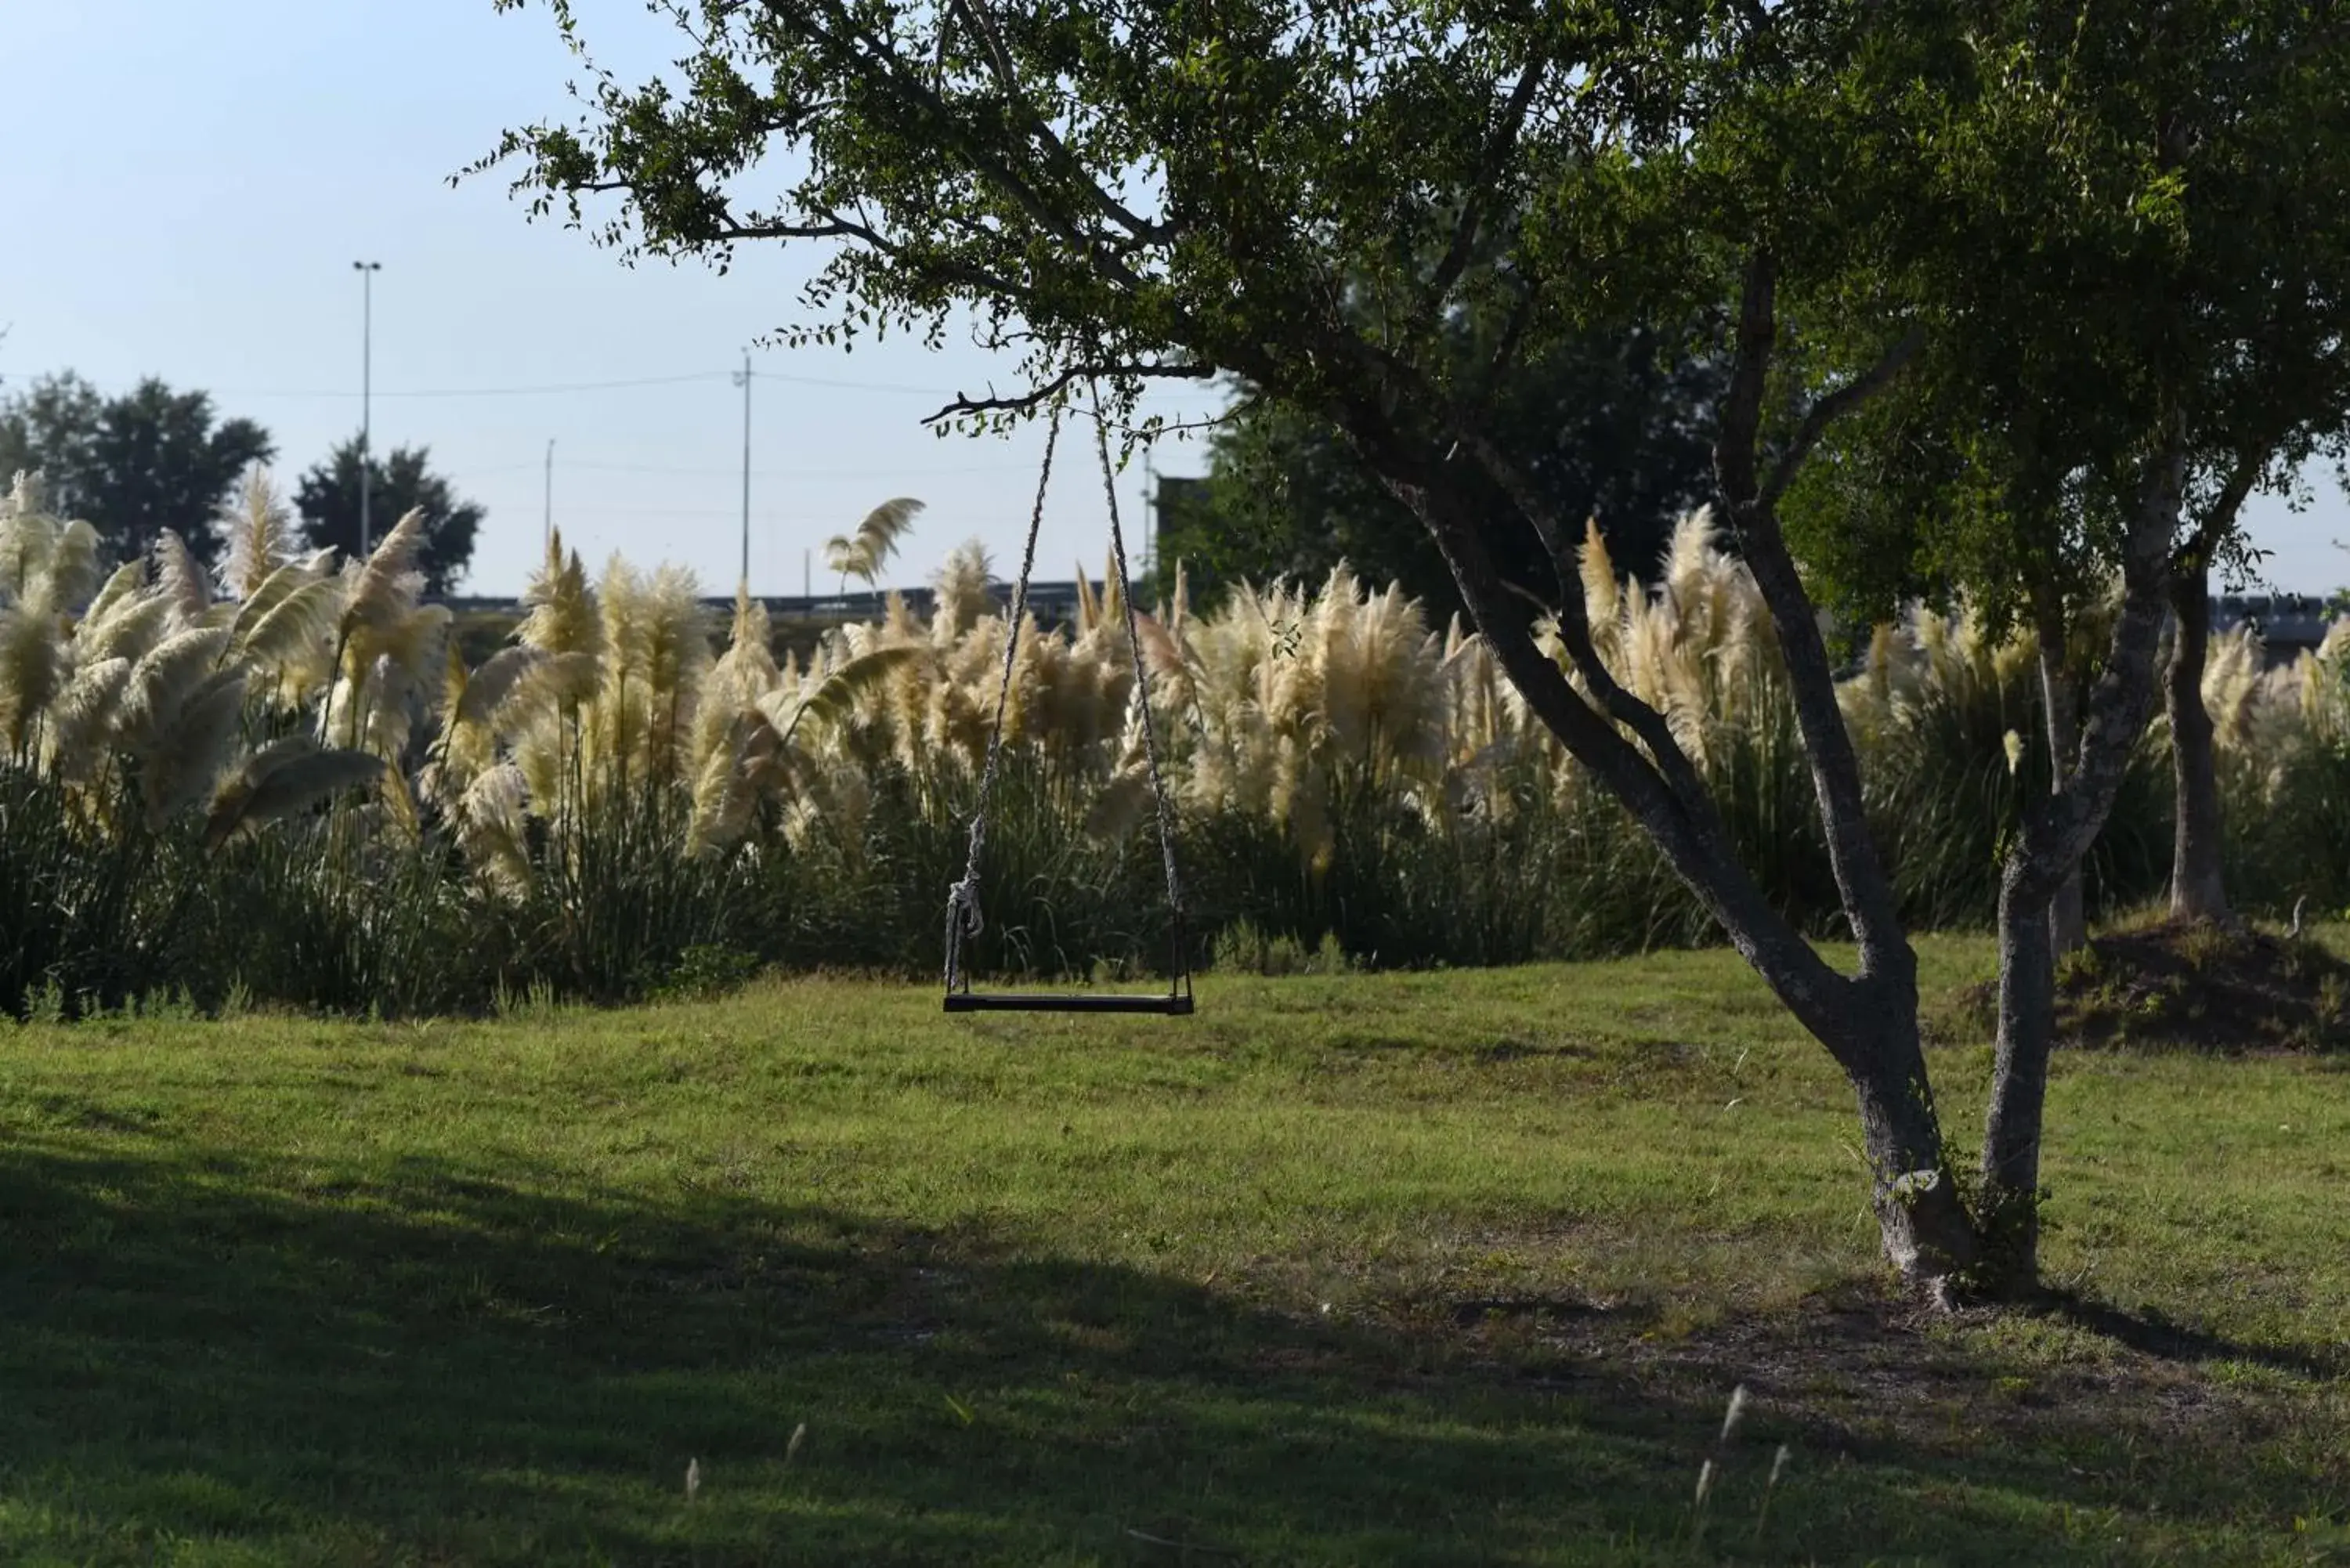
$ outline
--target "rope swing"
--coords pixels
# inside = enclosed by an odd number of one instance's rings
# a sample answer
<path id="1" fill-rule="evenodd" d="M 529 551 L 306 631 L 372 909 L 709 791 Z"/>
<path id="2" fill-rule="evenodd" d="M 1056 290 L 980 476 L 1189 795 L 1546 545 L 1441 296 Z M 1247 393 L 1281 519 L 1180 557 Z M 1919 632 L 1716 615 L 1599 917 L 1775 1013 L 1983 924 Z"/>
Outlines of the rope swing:
<path id="1" fill-rule="evenodd" d="M 1093 390 L 1093 412 L 1114 560 L 1140 712 L 1147 770 L 1154 800 L 1173 932 L 1170 987 L 1166 994 L 1036 993 L 974 992 L 962 961 L 964 941 L 982 932 L 981 869 L 992 796 L 1000 763 L 1009 696 L 1031 584 L 1042 515 L 1062 424 L 1062 404 L 1054 405 L 1006 638 L 996 711 L 969 834 L 968 857 L 963 877 L 951 888 L 946 912 L 945 957 L 945 1009 L 948 1012 L 1045 1011 L 1190 1015 L 1193 1010 L 1185 918 L 1174 846 L 1174 814 L 1161 773 L 1134 595 L 1131 588 L 1114 476 L 1097 384 Z"/>

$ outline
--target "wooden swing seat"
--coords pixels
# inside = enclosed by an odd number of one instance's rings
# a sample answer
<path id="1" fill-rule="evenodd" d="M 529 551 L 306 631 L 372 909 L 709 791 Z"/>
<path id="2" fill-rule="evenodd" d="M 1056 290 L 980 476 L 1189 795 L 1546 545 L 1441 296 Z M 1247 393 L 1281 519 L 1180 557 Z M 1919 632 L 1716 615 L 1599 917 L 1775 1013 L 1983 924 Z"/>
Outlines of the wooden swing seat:
<path id="1" fill-rule="evenodd" d="M 949 1013 L 1008 1012 L 1046 1012 L 1186 1016 L 1194 1013 L 1193 997 L 1187 992 L 1159 995 L 1127 994 L 956 992 L 945 996 L 944 1011 Z"/>

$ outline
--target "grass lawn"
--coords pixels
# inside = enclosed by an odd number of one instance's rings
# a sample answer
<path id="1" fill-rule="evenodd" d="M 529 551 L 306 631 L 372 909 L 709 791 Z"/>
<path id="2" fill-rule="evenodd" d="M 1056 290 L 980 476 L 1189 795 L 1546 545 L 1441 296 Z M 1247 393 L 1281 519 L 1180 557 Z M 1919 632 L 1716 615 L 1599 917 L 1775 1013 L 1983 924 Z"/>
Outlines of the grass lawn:
<path id="1" fill-rule="evenodd" d="M 830 982 L 779 983 L 712 1004 L 407 1026 L 156 1019 L 0 1030 L 0 1563 L 63 1564 L 1493 1563 L 1658 1562 L 2288 1563 L 2349 1559 L 2350 1064 L 2339 1059 L 2069 1056 L 2051 1088 L 2049 1274 L 2072 1294 L 2046 1312 L 1931 1318 L 1887 1295 L 1841 1081 L 1728 953 L 1494 972 L 1205 982 L 1195 1021 L 941 1017 L 929 992 Z M 1934 1058 L 1948 1119 L 1970 1147 L 1989 1059 L 1950 1010 Z M 1927 943 L 1928 992 L 1943 998 L 1989 970 L 1986 943 Z M 1742 1383 L 1750 1402 L 1725 1444 L 1724 1404 Z"/>

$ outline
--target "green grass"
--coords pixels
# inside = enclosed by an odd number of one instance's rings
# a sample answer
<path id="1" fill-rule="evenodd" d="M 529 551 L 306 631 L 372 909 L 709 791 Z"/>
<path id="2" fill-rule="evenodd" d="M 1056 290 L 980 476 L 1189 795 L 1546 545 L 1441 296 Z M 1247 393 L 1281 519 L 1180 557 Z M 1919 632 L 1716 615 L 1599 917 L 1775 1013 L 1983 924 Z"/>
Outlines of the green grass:
<path id="1" fill-rule="evenodd" d="M 2350 1510 L 2350 1389 L 2335 1348 L 2350 1332 L 2350 1078 L 2337 1061 L 2088 1055 L 2062 1063 L 2052 1093 L 2050 1276 L 2076 1293 L 2061 1310 L 1932 1319 L 1887 1295 L 1838 1076 L 1725 952 L 1584 967 L 1205 982 L 1193 1022 L 941 1018 L 929 992 L 819 981 L 764 986 L 724 1002 L 416 1025 L 152 1019 L 0 1031 L 0 1562 L 72 1564 L 1611 1563 L 1618 1562 L 2296 1563 L 2324 1560 Z M 1950 1009 L 1934 1063 L 1953 1130 L 1970 1141 L 1989 1063 Z M 1936 940 L 1924 952 L 1938 999 L 1988 970 L 1984 943 Z M 1719 1443 L 1724 1402 L 1741 1382 L 1752 1399 L 1739 1432 Z M 1721 1472 L 1701 1521 L 1693 1490 L 1709 1457 Z M 1773 1452 L 1788 1469 L 1759 1519 Z"/>

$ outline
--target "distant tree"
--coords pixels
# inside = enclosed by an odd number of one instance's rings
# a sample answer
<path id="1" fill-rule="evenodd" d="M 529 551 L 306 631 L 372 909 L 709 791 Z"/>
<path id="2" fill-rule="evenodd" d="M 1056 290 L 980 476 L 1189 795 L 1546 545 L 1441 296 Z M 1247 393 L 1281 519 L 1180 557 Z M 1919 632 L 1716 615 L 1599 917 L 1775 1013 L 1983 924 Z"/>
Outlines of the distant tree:
<path id="1" fill-rule="evenodd" d="M 160 379 L 145 379 L 129 394 L 107 399 L 81 377 L 68 372 L 40 379 L 24 391 L 0 400 L 0 475 L 37 469 L 58 512 L 91 522 L 109 549 L 124 559 L 144 553 L 166 529 L 181 535 L 197 559 L 210 567 L 223 547 L 213 519 L 244 471 L 275 456 L 275 443 L 262 426 L 244 419 L 218 420 L 208 393 L 174 391 Z"/>
<path id="2" fill-rule="evenodd" d="M 427 595 L 446 595 L 464 576 L 485 512 L 482 505 L 458 498 L 448 478 L 430 472 L 428 447 L 401 448 L 372 459 L 369 507 L 372 542 L 378 543 L 409 510 L 422 510 L 427 537 L 421 558 Z M 359 440 L 355 437 L 338 445 L 328 458 L 301 476 L 296 498 L 305 540 L 313 548 L 333 547 L 348 557 L 358 556 L 360 541 L 360 462 Z"/>
<path id="3" fill-rule="evenodd" d="M 97 486 L 95 446 L 105 402 L 93 386 L 71 372 L 36 379 L 28 389 L 0 400 L 0 471 L 11 481 L 20 472 L 39 471 L 51 505 L 61 513 L 87 515 L 89 501 Z"/>

